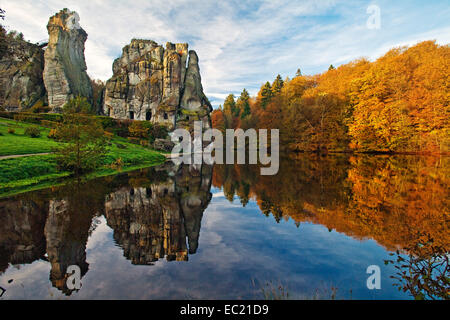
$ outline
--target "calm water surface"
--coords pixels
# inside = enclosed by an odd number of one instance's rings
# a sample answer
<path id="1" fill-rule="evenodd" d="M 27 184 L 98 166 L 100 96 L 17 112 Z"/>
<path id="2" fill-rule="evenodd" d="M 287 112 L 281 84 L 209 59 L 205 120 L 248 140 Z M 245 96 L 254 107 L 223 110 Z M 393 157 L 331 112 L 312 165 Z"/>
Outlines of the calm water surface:
<path id="1" fill-rule="evenodd" d="M 450 246 L 449 219 L 449 159 L 411 156 L 330 156 L 326 157 L 302 156 L 295 159 L 283 159 L 278 176 L 260 176 L 257 166 L 204 165 L 175 167 L 172 163 L 131 173 L 21 195 L 0 200 L 0 286 L 6 290 L 1 299 L 269 299 L 273 291 L 277 297 L 297 299 L 412 299 L 411 293 L 397 290 L 394 265 L 384 263 L 396 249 L 404 254 L 424 234 L 430 235 L 437 245 L 447 250 Z M 72 265 L 80 266 L 82 287 L 76 292 L 66 287 L 67 268 Z M 368 290 L 366 268 L 377 264 L 381 270 L 381 290 Z"/>

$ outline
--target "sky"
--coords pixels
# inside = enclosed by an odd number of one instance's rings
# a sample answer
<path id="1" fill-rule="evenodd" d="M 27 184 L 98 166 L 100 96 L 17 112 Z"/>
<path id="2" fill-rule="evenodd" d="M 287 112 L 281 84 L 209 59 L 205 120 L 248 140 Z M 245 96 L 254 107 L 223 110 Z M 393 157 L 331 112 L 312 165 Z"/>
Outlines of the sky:
<path id="1" fill-rule="evenodd" d="M 37 42 L 48 38 L 46 27 L 49 17 L 64 8 L 77 11 L 80 16 L 80 24 L 88 34 L 85 51 L 88 73 L 92 78 L 106 80 L 112 76 L 112 61 L 121 55 L 122 49 L 133 38 L 151 39 L 159 43 L 189 43 L 189 48 L 198 53 L 204 91 L 215 108 L 222 103 L 227 94 L 232 93 L 238 96 L 244 87 L 254 96 L 264 82 L 271 81 L 279 74 L 284 78 L 294 76 L 299 67 L 303 74 L 315 74 L 325 72 L 332 63 L 336 67 L 361 57 L 375 60 L 393 47 L 412 45 L 424 40 L 435 40 L 440 44 L 450 44 L 450 6 L 449 0 L 344 1 L 336 0 L 272 0 L 268 1 L 220 0 L 216 1 L 202 0 L 138 0 L 128 1 L 106 0 L 79 0 L 73 1 L 41 0 L 0 0 L 0 8 L 6 10 L 6 18 L 3 23 L 8 29 L 22 32 L 28 41 Z"/>

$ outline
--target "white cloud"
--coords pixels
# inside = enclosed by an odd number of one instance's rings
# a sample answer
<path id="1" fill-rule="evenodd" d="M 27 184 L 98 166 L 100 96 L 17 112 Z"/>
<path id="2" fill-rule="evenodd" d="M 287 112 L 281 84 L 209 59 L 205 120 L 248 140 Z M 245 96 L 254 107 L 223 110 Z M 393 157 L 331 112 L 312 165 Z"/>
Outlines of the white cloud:
<path id="1" fill-rule="evenodd" d="M 47 37 L 46 24 L 49 17 L 64 7 L 77 11 L 81 16 L 80 25 L 90 34 L 85 48 L 88 72 L 92 77 L 106 80 L 112 75 L 111 67 L 113 60 L 121 54 L 121 48 L 134 37 L 152 39 L 160 43 L 171 42 L 188 42 L 191 49 L 196 50 L 199 56 L 204 89 L 216 106 L 229 93 L 239 94 L 245 86 L 254 95 L 262 83 L 273 78 L 279 73 L 284 77 L 293 75 L 299 67 L 306 73 L 317 73 L 326 70 L 329 64 L 338 65 L 362 56 L 376 58 L 392 47 L 405 43 L 412 44 L 419 40 L 436 39 L 441 43 L 449 43 L 449 25 L 448 18 L 450 10 L 445 4 L 402 1 L 378 0 L 382 15 L 382 29 L 369 31 L 366 27 L 368 1 L 334 1 L 330 0 L 293 2 L 288 0 L 274 1 L 173 1 L 165 0 L 147 1 L 143 0 L 127 1 L 98 0 L 58 1 L 2 0 L 0 6 L 7 10 L 7 25 L 24 33 L 25 37 L 35 42 Z"/>

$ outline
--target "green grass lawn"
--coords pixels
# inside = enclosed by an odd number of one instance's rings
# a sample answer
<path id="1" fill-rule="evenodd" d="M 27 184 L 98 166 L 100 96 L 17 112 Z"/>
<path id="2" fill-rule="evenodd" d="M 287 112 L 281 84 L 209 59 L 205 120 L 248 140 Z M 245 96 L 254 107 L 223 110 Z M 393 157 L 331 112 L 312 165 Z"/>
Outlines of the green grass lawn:
<path id="1" fill-rule="evenodd" d="M 54 155 L 50 154 L 0 160 L 0 197 L 8 196 L 14 194 L 36 189 L 40 186 L 47 188 L 61 179 L 69 177 L 72 173 L 58 171 Z M 165 162 L 165 157 L 160 153 L 150 149 L 137 145 L 129 143 L 127 139 L 115 136 L 107 147 L 108 152 L 104 159 L 104 166 L 86 176 L 86 178 L 92 178 L 109 175 L 151 166 Z M 0 137 L 0 155 L 7 155 L 41 153 L 51 152 L 53 147 L 58 146 L 57 142 L 47 138 L 48 129 L 41 127 L 41 137 L 37 138 L 33 138 L 23 135 L 23 131 L 29 124 L 22 123 L 4 119 L 0 119 L 0 132 L 4 133 Z M 113 169 L 110 165 L 117 162 L 120 157 L 122 165 L 121 169 Z M 8 134 L 8 128 L 15 128 L 16 134 Z"/>
<path id="2" fill-rule="evenodd" d="M 46 153 L 51 152 L 53 147 L 57 146 L 57 142 L 47 137 L 50 129 L 41 127 L 41 136 L 37 138 L 31 138 L 24 135 L 24 132 L 27 127 L 34 126 L 30 124 L 7 119 L 0 118 L 0 156 L 29 154 L 38 153 Z M 12 129 L 16 132 L 14 134 L 8 133 L 8 129 Z"/>

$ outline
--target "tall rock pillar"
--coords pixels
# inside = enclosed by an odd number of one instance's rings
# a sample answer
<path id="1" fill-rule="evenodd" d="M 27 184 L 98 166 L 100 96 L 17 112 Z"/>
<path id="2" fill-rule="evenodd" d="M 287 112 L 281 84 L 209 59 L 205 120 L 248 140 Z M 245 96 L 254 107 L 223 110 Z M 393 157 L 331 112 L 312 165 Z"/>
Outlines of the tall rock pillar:
<path id="1" fill-rule="evenodd" d="M 87 34 L 81 27 L 79 23 L 80 18 L 77 13 L 64 8 L 63 10 L 51 17 L 47 26 L 49 37 L 49 43 L 44 55 L 45 59 L 45 64 L 43 76 L 46 89 L 48 93 L 48 102 L 53 112 L 60 112 L 65 103 L 76 96 L 82 96 L 92 100 L 92 87 L 89 77 L 86 72 L 87 68 L 85 61 L 84 51 L 87 38 Z"/>

